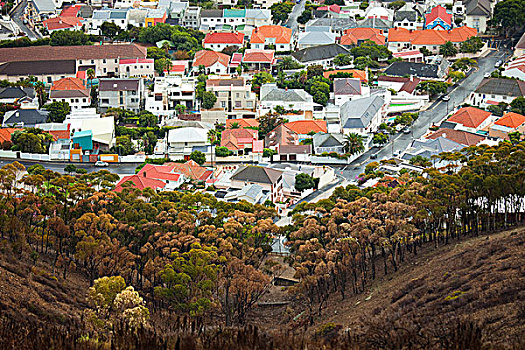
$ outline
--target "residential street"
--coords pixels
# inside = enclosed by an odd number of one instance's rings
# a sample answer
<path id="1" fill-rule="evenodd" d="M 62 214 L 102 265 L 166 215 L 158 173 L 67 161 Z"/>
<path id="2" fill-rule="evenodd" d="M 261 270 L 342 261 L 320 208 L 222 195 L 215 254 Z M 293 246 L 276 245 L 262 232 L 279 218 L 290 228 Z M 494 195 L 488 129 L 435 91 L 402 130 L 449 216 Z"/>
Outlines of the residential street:
<path id="1" fill-rule="evenodd" d="M 285 24 L 286 27 L 291 28 L 296 34 L 298 31 L 298 24 L 297 19 L 302 13 L 305 9 L 305 4 L 306 0 L 302 0 L 293 7 L 292 11 L 289 16 L 288 20 Z"/>
<path id="2" fill-rule="evenodd" d="M 39 33 L 37 33 L 30 28 L 26 25 L 24 24 L 23 19 L 24 11 L 27 6 L 27 0 L 22 0 L 11 13 L 11 16 L 14 22 L 19 26 L 22 31 L 26 33 L 27 37 L 31 39 L 31 40 L 35 40 L 41 37 Z"/>
<path id="3" fill-rule="evenodd" d="M 394 136 L 394 146 L 389 142 L 381 148 L 373 148 L 363 154 L 350 165 L 344 167 L 337 173 L 350 181 L 355 180 L 356 176 L 363 172 L 366 164 L 370 162 L 370 155 L 377 153 L 377 161 L 394 156 L 391 150 L 402 152 L 408 148 L 414 139 L 418 139 L 425 134 L 432 123 L 439 123 L 456 107 L 462 104 L 472 91 L 474 91 L 483 79 L 485 74 L 493 71 L 496 62 L 504 57 L 505 52 L 499 51 L 493 51 L 487 57 L 478 59 L 478 69 L 471 74 L 456 87 L 447 94 L 450 98 L 447 107 L 447 102 L 440 100 L 436 101 L 429 109 L 420 113 L 419 117 L 414 123 L 412 127 L 412 134 L 406 134 L 400 133 Z"/>

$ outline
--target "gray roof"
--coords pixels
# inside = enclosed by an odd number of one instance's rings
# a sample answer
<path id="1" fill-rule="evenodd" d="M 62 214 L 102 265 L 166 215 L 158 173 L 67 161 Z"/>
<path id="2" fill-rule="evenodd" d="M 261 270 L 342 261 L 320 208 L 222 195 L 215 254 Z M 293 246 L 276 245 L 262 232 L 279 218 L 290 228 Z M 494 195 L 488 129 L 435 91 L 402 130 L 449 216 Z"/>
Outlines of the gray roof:
<path id="1" fill-rule="evenodd" d="M 344 143 L 344 139 L 342 134 L 317 133 L 313 137 L 313 141 L 314 147 L 333 147 L 342 146 Z"/>
<path id="2" fill-rule="evenodd" d="M 103 9 L 101 10 L 94 10 L 93 12 L 92 19 L 97 20 L 105 20 L 109 19 L 110 13 L 109 9 Z"/>
<path id="3" fill-rule="evenodd" d="M 469 0 L 465 5 L 465 13 L 468 15 L 483 16 L 490 17 L 491 13 L 491 8 L 490 1 L 488 0 Z"/>
<path id="4" fill-rule="evenodd" d="M 333 58 L 339 54 L 348 54 L 351 52 L 349 50 L 338 44 L 330 44 L 328 45 L 324 45 L 312 47 L 307 48 L 296 51 L 292 53 L 293 57 L 300 62 L 307 62 L 321 60 L 329 59 Z"/>
<path id="5" fill-rule="evenodd" d="M 431 64 L 411 62 L 401 61 L 395 61 L 383 72 L 387 75 L 394 76 L 409 76 L 411 75 L 419 77 L 428 78 L 440 78 L 440 66 L 436 64 Z"/>
<path id="6" fill-rule="evenodd" d="M 336 34 L 334 33 L 323 31 L 311 31 L 305 32 L 299 34 L 298 44 L 303 45 L 324 45 L 328 44 L 335 43 L 336 38 Z"/>
<path id="7" fill-rule="evenodd" d="M 493 78 L 485 78 L 475 90 L 476 93 L 489 94 L 499 95 L 512 96 L 516 97 L 525 96 L 525 82 L 513 79 Z"/>
<path id="8" fill-rule="evenodd" d="M 343 128 L 358 129 L 367 127 L 372 119 L 382 107 L 384 103 L 384 99 L 380 96 L 372 96 L 348 101 L 340 107 L 342 108 L 340 114 Z"/>
<path id="9" fill-rule="evenodd" d="M 246 167 L 241 167 L 231 176 L 231 180 L 252 182 L 254 183 L 273 184 L 277 183 L 283 172 L 279 170 L 257 166 L 244 166 Z"/>
<path id="10" fill-rule="evenodd" d="M 357 24 L 355 20 L 350 18 L 319 18 L 317 19 L 310 20 L 307 24 L 308 27 L 314 27 L 318 26 L 325 27 L 329 27 L 336 31 L 339 31 L 352 28 L 356 28 Z"/>
<path id="11" fill-rule="evenodd" d="M 201 18 L 204 17 L 213 17 L 218 18 L 223 17 L 223 10 L 213 9 L 204 9 L 202 10 L 201 11 L 201 15 L 200 13 Z"/>
<path id="12" fill-rule="evenodd" d="M 263 19 L 270 19 L 271 17 L 271 11 L 268 9 L 246 9 L 246 13 L 245 16 L 246 18 Z"/>
<path id="13" fill-rule="evenodd" d="M 308 93 L 301 89 L 287 89 L 289 90 L 279 88 L 274 84 L 266 84 L 261 87 L 260 96 L 260 101 L 272 101 L 295 102 L 305 102 L 312 98 Z"/>
<path id="14" fill-rule="evenodd" d="M 140 79 L 99 79 L 99 91 L 118 91 L 139 90 L 139 85 Z"/>
<path id="15" fill-rule="evenodd" d="M 110 19 L 125 19 L 127 15 L 128 10 L 126 9 L 112 9 L 110 13 Z"/>
<path id="16" fill-rule="evenodd" d="M 90 92 L 89 89 L 83 89 L 79 90 L 51 90 L 49 94 L 50 99 L 51 98 L 85 98 L 90 96 Z"/>
<path id="17" fill-rule="evenodd" d="M 242 196 L 243 197 L 247 197 L 248 201 L 254 204 L 256 203 L 259 196 L 263 194 L 263 187 L 257 184 L 248 184 L 241 189 L 237 191 L 225 193 L 227 194 L 224 197 L 225 200 L 237 199 Z"/>
<path id="18" fill-rule="evenodd" d="M 75 60 L 57 60 L 53 61 L 19 61 L 7 62 L 0 65 L 0 74 L 4 74 L 8 76 L 29 75 L 36 75 L 34 76 L 53 74 L 70 74 L 74 75 L 76 72 L 76 64 Z"/>
<path id="19" fill-rule="evenodd" d="M 394 21 L 402 21 L 406 19 L 407 19 L 412 22 L 415 22 L 417 19 L 417 12 L 412 10 L 400 10 L 396 12 L 394 16 Z"/>
<path id="20" fill-rule="evenodd" d="M 21 87 L 7 87 L 3 88 L 0 88 L 0 99 L 17 99 L 21 98 L 26 97 L 26 96 L 31 98 L 35 97 L 35 91 L 33 88 Z"/>
<path id="21" fill-rule="evenodd" d="M 361 21 L 359 21 L 357 27 L 364 28 L 374 28 L 381 29 L 387 31 L 393 26 L 393 22 L 389 20 L 378 18 L 368 18 Z"/>
<path id="22" fill-rule="evenodd" d="M 35 109 L 19 109 L 17 110 L 9 111 L 5 113 L 3 125 L 7 126 L 14 125 L 28 127 L 47 122 L 48 114 L 49 112 Z"/>
<path id="23" fill-rule="evenodd" d="M 51 0 L 32 0 L 33 3 L 38 12 L 54 12 L 56 9 L 54 2 Z"/>
<path id="24" fill-rule="evenodd" d="M 359 78 L 334 78 L 334 94 L 339 95 L 361 95 L 361 83 Z"/>
<path id="25" fill-rule="evenodd" d="M 418 155 L 430 159 L 434 155 L 439 154 L 443 152 L 450 152 L 460 150 L 466 147 L 454 141 L 447 139 L 443 137 L 439 137 L 435 139 L 423 140 L 414 140 L 410 148 L 403 154 L 402 159 L 409 160 L 414 157 Z"/>

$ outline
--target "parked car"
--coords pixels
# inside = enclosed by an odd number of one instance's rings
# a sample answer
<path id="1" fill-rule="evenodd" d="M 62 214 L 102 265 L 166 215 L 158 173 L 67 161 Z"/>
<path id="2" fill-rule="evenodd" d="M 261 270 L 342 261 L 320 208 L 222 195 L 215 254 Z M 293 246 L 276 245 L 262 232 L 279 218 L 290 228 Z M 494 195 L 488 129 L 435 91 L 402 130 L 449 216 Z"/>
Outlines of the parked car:
<path id="1" fill-rule="evenodd" d="M 372 154 L 371 153 L 370 159 L 377 159 L 378 158 L 378 154 L 376 153 Z"/>
<path id="2" fill-rule="evenodd" d="M 450 100 L 450 96 L 446 95 L 442 97 L 442 100 L 446 102 Z"/>
<path id="3" fill-rule="evenodd" d="M 407 126 L 403 128 L 402 131 L 404 134 L 409 134 L 411 133 L 411 129 Z"/>
<path id="4" fill-rule="evenodd" d="M 110 165 L 106 162 L 102 161 L 97 161 L 94 165 L 97 167 L 107 167 Z"/>
<path id="5" fill-rule="evenodd" d="M 495 64 L 495 67 L 500 67 L 503 63 L 503 61 L 502 60 L 498 60 Z"/>
<path id="6" fill-rule="evenodd" d="M 400 153 L 399 149 L 398 151 L 397 149 L 395 152 L 394 150 L 393 157 L 399 157 Z"/>

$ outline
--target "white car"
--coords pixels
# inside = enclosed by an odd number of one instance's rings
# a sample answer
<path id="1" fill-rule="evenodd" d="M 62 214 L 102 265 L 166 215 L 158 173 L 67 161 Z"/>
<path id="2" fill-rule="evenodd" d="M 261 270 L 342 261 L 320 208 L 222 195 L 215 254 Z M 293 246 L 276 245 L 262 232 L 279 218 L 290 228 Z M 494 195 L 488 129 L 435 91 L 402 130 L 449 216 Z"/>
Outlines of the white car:
<path id="1" fill-rule="evenodd" d="M 94 165 L 97 167 L 107 167 L 110 165 L 106 162 L 102 161 L 97 161 Z"/>

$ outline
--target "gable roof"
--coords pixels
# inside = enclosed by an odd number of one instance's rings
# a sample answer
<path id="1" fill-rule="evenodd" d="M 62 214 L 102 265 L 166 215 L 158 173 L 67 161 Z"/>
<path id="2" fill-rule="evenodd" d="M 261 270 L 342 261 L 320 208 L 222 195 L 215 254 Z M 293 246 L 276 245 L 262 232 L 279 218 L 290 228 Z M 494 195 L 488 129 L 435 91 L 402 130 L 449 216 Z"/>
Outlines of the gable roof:
<path id="1" fill-rule="evenodd" d="M 504 114 L 499 120 L 498 120 L 493 124 L 504 126 L 515 129 L 516 128 L 524 124 L 525 124 L 525 116 L 517 113 L 511 112 Z"/>
<path id="2" fill-rule="evenodd" d="M 184 143 L 185 142 L 203 142 L 203 143 L 207 142 L 208 138 L 206 129 L 193 127 L 185 127 L 169 130 L 168 138 L 168 142 Z"/>
<path id="3" fill-rule="evenodd" d="M 336 35 L 335 33 L 320 31 L 311 31 L 307 32 L 303 32 L 299 33 L 298 42 L 299 45 L 325 45 L 329 44 L 334 43 L 336 39 Z"/>
<path id="4" fill-rule="evenodd" d="M 399 22 L 400 22 L 406 19 L 411 22 L 416 22 L 417 18 L 417 12 L 414 10 L 398 10 L 394 15 L 394 21 Z"/>
<path id="5" fill-rule="evenodd" d="M 313 141 L 314 147 L 336 147 L 343 146 L 344 144 L 344 139 L 342 134 L 321 133 L 317 133 L 317 134 L 313 136 Z"/>
<path id="6" fill-rule="evenodd" d="M 114 191 L 120 192 L 124 189 L 123 184 L 129 181 L 132 183 L 132 187 L 142 190 L 146 188 L 161 189 L 165 187 L 166 183 L 163 181 L 142 176 L 136 174 L 132 175 L 123 177 L 115 187 Z"/>
<path id="7" fill-rule="evenodd" d="M 279 145 L 286 145 L 295 144 L 298 139 L 298 135 L 293 131 L 283 124 L 281 124 L 269 132 L 265 137 L 265 147 L 273 147 Z"/>
<path id="8" fill-rule="evenodd" d="M 440 5 L 434 7 L 429 13 L 425 14 L 425 24 L 427 25 L 437 19 L 439 19 L 443 20 L 446 24 L 451 25 L 452 21 L 452 14 L 448 12 L 445 8 Z"/>
<path id="9" fill-rule="evenodd" d="M 107 79 L 99 79 L 99 91 L 138 91 L 140 84 L 140 79 L 115 79 L 109 78 Z"/>
<path id="10" fill-rule="evenodd" d="M 465 3 L 465 11 L 466 15 L 477 16 L 485 16 L 489 17 L 490 16 L 492 11 L 491 9 L 491 5 L 489 0 L 471 0 Z"/>
<path id="11" fill-rule="evenodd" d="M 240 167 L 231 177 L 232 180 L 239 181 L 244 181 L 257 183 L 270 184 L 275 184 L 282 175 L 284 171 L 277 170 L 275 169 L 257 166 L 248 166 L 244 167 Z"/>
<path id="12" fill-rule="evenodd" d="M 351 52 L 339 44 L 333 44 L 316 46 L 303 49 L 294 52 L 290 55 L 300 62 L 308 62 L 329 59 L 333 58 L 339 54 L 348 54 Z"/>
<path id="13" fill-rule="evenodd" d="M 268 63 L 272 64 L 274 61 L 274 53 L 276 53 L 272 50 L 256 49 L 248 49 L 246 50 L 245 50 L 242 62 L 251 63 Z"/>
<path id="14" fill-rule="evenodd" d="M 211 175 L 212 171 L 211 171 L 206 168 L 201 166 L 193 160 L 190 160 L 184 163 L 167 163 L 165 164 L 171 166 L 174 172 L 179 173 L 188 178 L 194 180 L 199 180 L 203 181 L 207 179 Z"/>
<path id="15" fill-rule="evenodd" d="M 403 77 L 404 76 L 411 75 L 424 78 L 439 78 L 440 72 L 440 66 L 435 64 L 430 64 L 413 62 L 399 61 L 395 61 L 383 72 L 387 75 Z"/>
<path id="16" fill-rule="evenodd" d="M 137 175 L 158 180 L 174 181 L 178 181 L 181 175 L 175 172 L 174 171 L 174 165 L 162 165 L 146 164 L 139 172 Z"/>
<path id="17" fill-rule="evenodd" d="M 272 101 L 295 102 L 306 102 L 313 99 L 307 92 L 301 89 L 285 89 L 279 88 L 274 84 L 265 84 L 261 87 L 260 96 L 260 101 Z"/>
<path id="18" fill-rule="evenodd" d="M 253 29 L 250 40 L 250 43 L 254 44 L 261 43 L 265 43 L 265 38 L 274 38 L 276 44 L 289 44 L 291 41 L 292 33 L 292 29 L 286 27 L 275 25 L 264 25 Z"/>
<path id="19" fill-rule="evenodd" d="M 466 127 L 476 128 L 484 122 L 491 114 L 491 112 L 486 111 L 473 107 L 465 107 L 458 110 L 455 114 L 450 117 L 447 121 L 456 123 L 461 124 Z"/>
<path id="20" fill-rule="evenodd" d="M 408 42 L 414 45 L 442 45 L 449 41 L 458 43 L 465 41 L 470 38 L 477 35 L 477 30 L 466 26 L 455 28 L 449 31 L 431 29 L 417 30 L 410 30 L 400 27 L 389 30 L 388 35 L 388 42 Z"/>
<path id="21" fill-rule="evenodd" d="M 5 112 L 3 125 L 22 125 L 25 127 L 43 123 L 47 122 L 48 114 L 49 112 L 35 109 L 19 109 Z"/>
<path id="22" fill-rule="evenodd" d="M 18 130 L 23 130 L 19 128 L 0 128 L 0 144 L 6 141 L 11 141 L 11 136 L 14 132 Z"/>
<path id="23" fill-rule="evenodd" d="M 287 128 L 298 134 L 303 135 L 307 134 L 312 131 L 316 133 L 322 132 L 327 133 L 327 122 L 324 120 L 298 120 L 300 121 L 295 121 L 284 124 Z"/>
<path id="24" fill-rule="evenodd" d="M 221 141 L 220 145 L 223 147 L 226 147 L 231 150 L 235 150 L 242 149 L 246 143 L 247 142 L 241 142 L 241 139 L 244 139 L 244 141 L 252 141 L 257 139 L 257 130 L 240 128 L 238 129 L 227 129 L 221 132 Z"/>
<path id="25" fill-rule="evenodd" d="M 391 76 L 378 76 L 378 81 L 394 82 L 403 83 L 402 87 L 399 90 L 400 92 L 403 91 L 410 93 L 411 93 L 415 90 L 417 86 L 421 81 L 422 80 L 416 77 L 412 77 L 408 78 L 409 77 Z"/>
<path id="26" fill-rule="evenodd" d="M 240 128 L 253 127 L 258 127 L 259 123 L 257 119 L 227 119 L 226 122 L 226 127 L 230 129 L 233 123 L 237 123 L 238 124 Z"/>
<path id="27" fill-rule="evenodd" d="M 361 82 L 367 82 L 368 80 L 367 76 L 367 72 L 363 70 L 351 69 L 344 69 L 342 70 L 335 70 L 325 71 L 323 72 L 323 76 L 328 79 L 329 79 L 331 75 L 334 75 L 338 73 L 352 73 L 352 74 L 354 78 L 359 78 Z"/>
<path id="28" fill-rule="evenodd" d="M 363 20 L 359 21 L 357 26 L 359 27 L 378 28 L 386 31 L 392 28 L 393 21 L 384 18 L 380 18 L 375 17 L 371 18 L 367 18 Z"/>
<path id="29" fill-rule="evenodd" d="M 481 141 L 485 140 L 485 137 L 480 135 L 464 131 L 446 128 L 442 128 L 427 137 L 433 140 L 440 138 L 444 138 L 452 141 L 459 144 L 467 146 L 471 146 L 479 144 Z"/>
<path id="30" fill-rule="evenodd" d="M 380 96 L 372 96 L 348 101 L 341 106 L 341 112 L 340 112 L 343 128 L 359 129 L 367 127 L 372 119 L 382 107 L 384 103 L 384 99 Z"/>
<path id="31" fill-rule="evenodd" d="M 235 33 L 223 33 L 216 32 L 212 33 L 208 33 L 204 39 L 203 44 L 225 44 L 238 45 L 242 45 L 244 40 L 244 34 L 239 32 Z"/>
<path id="32" fill-rule="evenodd" d="M 212 66 L 213 64 L 218 63 L 227 68 L 230 58 L 231 57 L 223 53 L 207 50 L 200 50 L 195 53 L 194 60 L 192 64 L 193 67 L 197 67 L 201 65 L 208 67 Z"/>
<path id="33" fill-rule="evenodd" d="M 360 79 L 356 78 L 335 78 L 334 81 L 333 90 L 335 95 L 361 95 L 361 83 Z"/>
<path id="34" fill-rule="evenodd" d="M 50 89 L 53 90 L 82 90 L 86 89 L 86 87 L 83 82 L 82 79 L 70 77 L 61 79 L 55 81 Z"/>
<path id="35" fill-rule="evenodd" d="M 76 61 L 74 60 L 56 60 L 34 61 L 19 61 L 7 62 L 0 65 L 0 74 L 4 74 L 8 76 L 31 75 L 35 75 L 68 74 L 75 75 L 76 69 Z"/>
<path id="36" fill-rule="evenodd" d="M 350 28 L 355 28 L 357 25 L 356 21 L 352 18 L 319 18 L 311 20 L 307 23 L 307 27 L 316 27 L 314 26 L 329 27 L 335 31 L 341 31 Z"/>
<path id="37" fill-rule="evenodd" d="M 30 88 L 15 86 L 11 87 L 8 87 L 0 88 L 0 99 L 19 99 L 24 97 L 28 97 L 32 98 L 35 97 L 35 92 L 33 88 Z"/>
<path id="38" fill-rule="evenodd" d="M 66 29 L 76 27 L 82 27 L 82 18 L 70 16 L 57 16 L 59 17 L 49 18 L 43 22 L 44 27 L 51 31 L 55 30 Z"/>
<path id="39" fill-rule="evenodd" d="M 206 86 L 221 87 L 228 87 L 232 86 L 241 87 L 245 85 L 245 83 L 244 78 L 240 77 L 238 78 L 220 79 L 207 79 L 206 82 Z"/>
<path id="40" fill-rule="evenodd" d="M 525 96 L 525 82 L 518 80 L 513 79 L 493 78 L 485 78 L 475 90 L 476 93 L 489 94 L 518 97 Z"/>
<path id="41" fill-rule="evenodd" d="M 356 45 L 359 41 L 363 41 L 370 40 L 374 42 L 379 45 L 384 45 L 386 41 L 386 37 L 383 34 L 383 30 L 375 28 L 353 28 L 345 30 L 345 34 L 341 37 L 340 41 L 341 45 Z"/>

